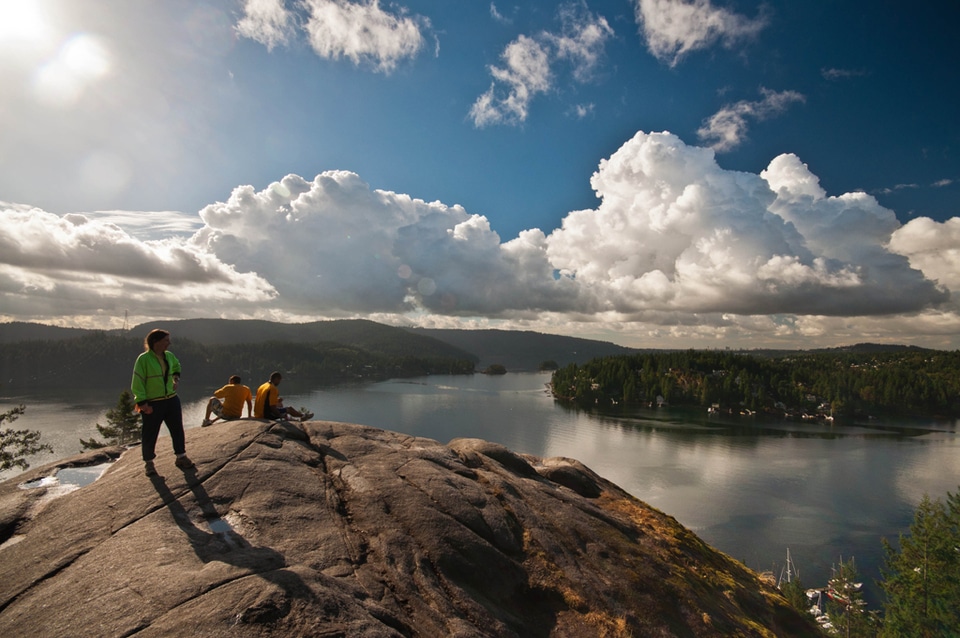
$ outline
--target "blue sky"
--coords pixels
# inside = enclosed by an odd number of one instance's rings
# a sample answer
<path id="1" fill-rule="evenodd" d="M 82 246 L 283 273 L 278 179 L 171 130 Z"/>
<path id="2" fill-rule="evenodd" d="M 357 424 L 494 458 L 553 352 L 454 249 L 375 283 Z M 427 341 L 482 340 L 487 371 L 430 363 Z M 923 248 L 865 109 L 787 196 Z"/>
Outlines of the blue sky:
<path id="1" fill-rule="evenodd" d="M 643 0 L 556 3 L 227 0 L 191 1 L 0 0 L 0 283 L 0 319 L 96 327 L 167 318 L 224 317 L 299 321 L 360 316 L 398 325 L 522 329 L 590 337 L 641 347 L 817 347 L 871 341 L 960 348 L 960 130 L 956 2 L 747 2 Z"/>

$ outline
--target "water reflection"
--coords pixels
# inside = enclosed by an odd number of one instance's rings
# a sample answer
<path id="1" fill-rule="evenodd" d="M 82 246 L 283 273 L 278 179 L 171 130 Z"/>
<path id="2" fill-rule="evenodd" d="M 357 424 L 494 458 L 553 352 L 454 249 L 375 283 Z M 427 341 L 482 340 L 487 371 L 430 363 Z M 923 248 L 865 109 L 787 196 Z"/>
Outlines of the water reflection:
<path id="1" fill-rule="evenodd" d="M 957 489 L 960 478 L 960 448 L 953 423 L 887 424 L 871 423 L 843 426 L 750 419 L 746 423 L 707 419 L 691 414 L 676 419 L 677 409 L 661 414 L 602 415 L 595 418 L 596 430 L 582 430 L 577 441 L 581 460 L 643 500 L 667 512 L 715 546 L 759 569 L 770 568 L 772 558 L 781 559 L 786 546 L 804 563 L 804 581 L 812 585 L 824 581 L 839 558 L 854 556 L 868 584 L 868 599 L 877 600 L 875 581 L 882 559 L 881 536 L 893 540 L 910 525 L 914 508 L 924 493 L 937 498 Z"/>

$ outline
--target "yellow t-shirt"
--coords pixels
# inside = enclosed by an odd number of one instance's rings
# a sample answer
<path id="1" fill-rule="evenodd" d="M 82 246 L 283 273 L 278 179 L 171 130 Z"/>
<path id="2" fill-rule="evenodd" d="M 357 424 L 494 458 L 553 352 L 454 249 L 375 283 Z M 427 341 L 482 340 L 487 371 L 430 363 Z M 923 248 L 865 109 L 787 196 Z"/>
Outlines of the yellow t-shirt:
<path id="1" fill-rule="evenodd" d="M 248 401 L 252 401 L 252 395 L 249 387 L 242 384 L 228 384 L 214 392 L 214 396 L 222 400 L 223 405 L 222 414 L 225 418 L 237 419 L 242 417 L 244 404 Z"/>
<path id="2" fill-rule="evenodd" d="M 275 406 L 279 400 L 279 388 L 268 381 L 261 385 L 257 391 L 254 407 L 254 418 L 274 418 L 274 415 L 270 414 L 265 415 L 266 408 L 269 406 Z"/>

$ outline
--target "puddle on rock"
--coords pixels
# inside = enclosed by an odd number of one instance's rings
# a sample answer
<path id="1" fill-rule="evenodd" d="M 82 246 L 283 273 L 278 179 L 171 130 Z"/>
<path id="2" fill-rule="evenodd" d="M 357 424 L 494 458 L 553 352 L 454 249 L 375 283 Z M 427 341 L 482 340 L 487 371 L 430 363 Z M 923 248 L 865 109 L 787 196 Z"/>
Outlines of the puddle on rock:
<path id="1" fill-rule="evenodd" d="M 113 463 L 106 463 L 98 465 L 92 466 L 64 468 L 58 471 L 57 477 L 61 485 L 70 484 L 82 487 L 98 480 Z"/>
<path id="2" fill-rule="evenodd" d="M 44 487 L 54 487 L 59 485 L 59 481 L 56 476 L 48 476 L 19 484 L 20 489 L 32 489 Z"/>
<path id="3" fill-rule="evenodd" d="M 220 518 L 212 519 L 207 521 L 212 532 L 220 534 L 225 534 L 234 531 L 230 523 Z"/>
<path id="4" fill-rule="evenodd" d="M 75 489 L 85 486 L 99 479 L 106 470 L 113 463 L 106 463 L 92 466 L 60 468 L 55 475 L 44 477 L 19 484 L 20 489 L 51 488 L 57 487 Z"/>

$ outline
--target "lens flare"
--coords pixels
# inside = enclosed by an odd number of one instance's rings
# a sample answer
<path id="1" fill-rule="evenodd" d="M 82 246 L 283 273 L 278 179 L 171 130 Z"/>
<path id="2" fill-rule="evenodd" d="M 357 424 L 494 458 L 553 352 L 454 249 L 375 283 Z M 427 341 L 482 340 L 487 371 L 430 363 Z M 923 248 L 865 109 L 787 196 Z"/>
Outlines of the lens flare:
<path id="1" fill-rule="evenodd" d="M 435 294 L 437 287 L 435 281 L 430 278 L 425 277 L 418 280 L 417 287 L 419 293 L 424 296 L 429 296 Z"/>
<path id="2" fill-rule="evenodd" d="M 76 103 L 87 88 L 110 71 L 109 53 L 96 37 L 88 34 L 77 34 L 65 41 L 55 56 L 39 69 L 34 76 L 33 87 L 36 97 L 42 102 L 51 106 L 69 107 Z"/>

